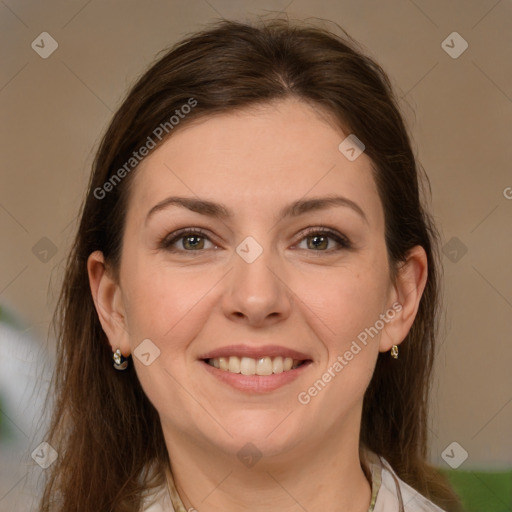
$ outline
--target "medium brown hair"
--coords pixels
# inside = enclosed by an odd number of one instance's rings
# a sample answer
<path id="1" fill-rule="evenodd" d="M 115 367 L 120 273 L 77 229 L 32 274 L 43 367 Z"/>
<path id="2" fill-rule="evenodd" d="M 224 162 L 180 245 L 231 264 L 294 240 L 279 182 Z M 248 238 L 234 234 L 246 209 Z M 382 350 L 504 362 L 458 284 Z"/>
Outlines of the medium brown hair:
<path id="1" fill-rule="evenodd" d="M 392 280 L 412 247 L 422 245 L 428 257 L 428 278 L 414 323 L 401 346 L 398 360 L 380 352 L 374 373 L 364 397 L 360 443 L 387 459 L 400 478 L 446 510 L 459 510 L 457 497 L 445 479 L 427 461 L 427 412 L 436 338 L 439 306 L 439 279 L 438 234 L 429 214 L 422 208 L 418 165 L 390 81 L 381 67 L 364 53 L 345 31 L 343 38 L 326 29 L 279 18 L 250 24 L 222 21 L 184 39 L 160 57 L 135 84 L 115 114 L 97 152 L 77 234 L 68 259 L 62 288 L 54 318 L 58 351 L 57 363 L 51 392 L 55 403 L 47 440 L 60 455 L 50 469 L 39 511 L 101 511 L 134 512 L 140 510 L 142 490 L 162 484 L 169 462 L 158 414 L 140 386 L 133 364 L 123 373 L 112 369 L 112 351 L 98 318 L 90 291 L 86 259 L 95 249 L 103 252 L 107 265 L 117 280 L 130 185 L 137 166 L 98 199 L 98 190 L 120 170 L 163 122 L 193 98 L 196 106 L 173 128 L 168 128 L 168 136 L 195 119 L 294 97 L 334 117 L 346 134 L 353 133 L 362 141 L 373 164 L 373 173 L 385 214 L 385 237 Z"/>

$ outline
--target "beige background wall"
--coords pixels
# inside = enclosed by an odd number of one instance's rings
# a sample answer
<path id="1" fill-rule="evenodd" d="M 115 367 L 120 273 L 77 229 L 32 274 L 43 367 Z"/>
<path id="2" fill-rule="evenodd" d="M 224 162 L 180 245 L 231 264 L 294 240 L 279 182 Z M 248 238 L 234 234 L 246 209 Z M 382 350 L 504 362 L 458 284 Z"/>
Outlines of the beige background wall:
<path id="1" fill-rule="evenodd" d="M 399 91 L 405 113 L 412 126 L 416 151 L 433 184 L 432 209 L 444 237 L 445 253 L 446 322 L 436 370 L 431 458 L 435 464 L 443 465 L 442 451 L 455 440 L 469 453 L 464 468 L 512 466 L 512 186 L 510 128 L 512 124 L 512 5 L 511 1 L 372 1 L 368 0 L 235 2 L 228 0 L 157 1 L 53 1 L 3 0 L 0 4 L 0 46 L 2 50 L 0 90 L 2 162 L 0 188 L 0 303 L 18 311 L 24 318 L 27 331 L 45 341 L 66 251 L 72 238 L 77 209 L 86 185 L 94 148 L 126 89 L 163 48 L 218 17 L 242 19 L 269 11 L 286 11 L 292 18 L 319 17 L 339 23 L 380 62 Z M 57 51 L 43 60 L 30 45 L 45 30 L 58 42 Z M 451 58 L 441 44 L 455 30 L 469 45 L 458 58 Z M 39 259 L 32 249 L 39 243 Z M 455 39 L 454 50 L 462 48 Z"/>

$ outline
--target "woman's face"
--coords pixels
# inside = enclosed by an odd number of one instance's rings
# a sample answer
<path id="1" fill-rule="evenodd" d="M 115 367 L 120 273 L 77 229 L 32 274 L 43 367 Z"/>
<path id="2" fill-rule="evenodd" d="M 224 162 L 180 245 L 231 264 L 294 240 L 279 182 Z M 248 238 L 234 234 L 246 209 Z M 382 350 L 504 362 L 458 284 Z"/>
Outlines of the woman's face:
<path id="1" fill-rule="evenodd" d="M 384 213 L 371 172 L 371 160 L 364 152 L 352 162 L 338 148 L 346 136 L 305 103 L 290 99 L 260 109 L 219 115 L 183 127 L 144 160 L 138 168 L 132 184 L 123 243 L 119 285 L 113 300 L 124 328 L 108 334 L 114 349 L 120 347 L 125 355 L 131 353 L 143 389 L 159 413 L 165 434 L 234 455 L 249 441 L 265 456 L 322 444 L 326 435 L 358 434 L 363 395 L 371 379 L 378 353 L 401 341 L 388 336 L 396 310 L 396 290 L 390 280 L 384 233 Z M 286 357 L 307 362 L 296 369 L 287 369 Z M 245 375 L 214 367 L 210 364 L 250 374 L 256 371 L 261 375 Z"/>

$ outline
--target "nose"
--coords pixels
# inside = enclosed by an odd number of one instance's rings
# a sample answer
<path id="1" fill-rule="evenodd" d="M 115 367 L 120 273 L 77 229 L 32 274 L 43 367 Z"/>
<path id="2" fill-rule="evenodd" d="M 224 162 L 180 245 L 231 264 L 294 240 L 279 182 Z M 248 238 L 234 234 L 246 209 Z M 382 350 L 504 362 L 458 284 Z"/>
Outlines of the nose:
<path id="1" fill-rule="evenodd" d="M 284 320 L 290 315 L 293 295 L 288 285 L 283 265 L 279 261 L 276 255 L 269 250 L 263 250 L 256 259 L 246 258 L 242 252 L 234 254 L 232 270 L 228 274 L 225 284 L 226 289 L 222 296 L 222 306 L 225 314 L 233 321 L 242 322 L 254 327 L 273 324 Z"/>

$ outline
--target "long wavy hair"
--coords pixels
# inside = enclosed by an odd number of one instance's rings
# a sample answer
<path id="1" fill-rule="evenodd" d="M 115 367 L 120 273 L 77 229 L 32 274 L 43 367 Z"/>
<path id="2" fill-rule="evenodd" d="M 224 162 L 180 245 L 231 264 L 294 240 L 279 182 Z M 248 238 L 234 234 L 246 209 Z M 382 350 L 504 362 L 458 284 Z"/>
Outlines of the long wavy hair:
<path id="1" fill-rule="evenodd" d="M 112 369 L 112 351 L 95 310 L 88 279 L 87 256 L 99 249 L 117 280 L 130 183 L 137 169 L 125 166 L 151 135 L 157 146 L 192 120 L 286 98 L 295 97 L 333 116 L 345 133 L 354 133 L 364 144 L 374 166 L 373 173 L 385 214 L 385 236 L 392 280 L 413 245 L 423 246 L 428 258 L 428 279 L 413 326 L 401 346 L 398 361 L 381 352 L 364 397 L 360 443 L 388 460 L 400 478 L 449 512 L 459 510 L 458 499 L 448 482 L 427 460 L 429 394 L 438 328 L 439 298 L 439 234 L 420 197 L 423 188 L 418 164 L 389 77 L 342 28 L 343 37 L 323 27 L 276 18 L 249 23 L 219 21 L 187 37 L 168 50 L 138 79 L 113 117 L 97 151 L 74 242 L 68 256 L 63 283 L 52 324 L 57 342 L 57 361 L 51 389 L 52 416 L 47 439 L 60 456 L 48 470 L 39 510 L 43 512 L 140 511 L 143 491 L 162 485 L 169 462 L 159 417 L 140 385 L 133 364 L 123 373 Z M 174 127 L 169 124 L 169 117 L 192 99 L 197 103 Z M 158 126 L 168 127 L 160 141 L 154 134 Z M 113 184 L 105 193 L 107 181 Z"/>

